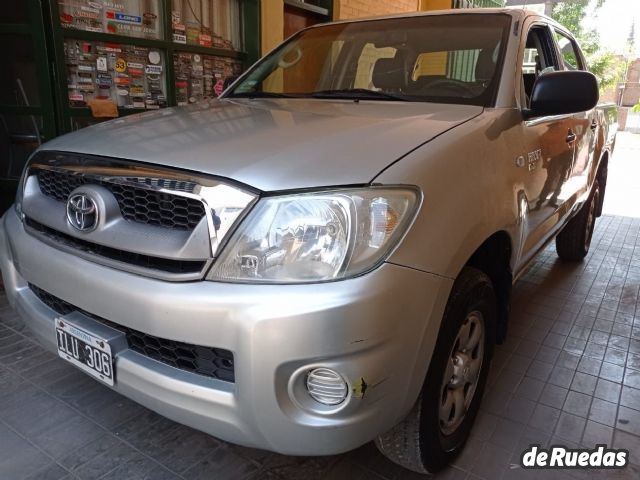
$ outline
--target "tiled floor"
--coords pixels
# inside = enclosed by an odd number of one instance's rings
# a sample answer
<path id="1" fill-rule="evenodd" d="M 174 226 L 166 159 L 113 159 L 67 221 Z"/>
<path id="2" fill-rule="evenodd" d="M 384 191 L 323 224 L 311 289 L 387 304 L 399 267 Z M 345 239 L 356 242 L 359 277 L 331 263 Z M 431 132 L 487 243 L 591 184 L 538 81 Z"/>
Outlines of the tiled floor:
<path id="1" fill-rule="evenodd" d="M 561 264 L 551 247 L 541 255 L 515 287 L 512 320 L 507 342 L 497 348 L 483 405 L 469 443 L 454 465 L 436 479 L 569 479 L 640 479 L 640 218 L 608 216 L 599 219 L 591 253 L 583 264 Z M 239 479 L 405 479 L 420 478 L 387 462 L 370 444 L 346 455 L 320 458 L 291 458 L 230 445 L 172 422 L 112 392 L 39 347 L 0 294 L 0 480 L 81 478 L 86 479 Z M 531 444 L 591 447 L 601 443 L 630 450 L 632 464 L 624 470 L 524 471 L 518 466 L 521 452 Z"/>

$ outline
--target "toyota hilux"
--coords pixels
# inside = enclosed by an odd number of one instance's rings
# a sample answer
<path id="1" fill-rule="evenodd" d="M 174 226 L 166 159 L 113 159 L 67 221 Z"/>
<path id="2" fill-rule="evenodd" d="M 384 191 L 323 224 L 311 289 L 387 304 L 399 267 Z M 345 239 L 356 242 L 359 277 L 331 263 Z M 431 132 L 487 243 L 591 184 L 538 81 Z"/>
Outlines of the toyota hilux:
<path id="1" fill-rule="evenodd" d="M 465 444 L 483 396 L 494 346 L 506 337 L 512 286 L 538 252 L 554 239 L 559 257 L 566 261 L 581 261 L 588 253 L 596 219 L 601 213 L 615 134 L 615 107 L 598 105 L 598 86 L 572 33 L 550 19 L 525 10 L 480 9 L 435 12 L 337 22 L 303 29 L 250 68 L 217 99 L 120 118 L 53 139 L 34 153 L 24 171 L 15 205 L 1 219 L 0 262 L 8 299 L 40 341 L 59 356 L 116 391 L 169 418 L 233 443 L 294 455 L 328 455 L 346 451 L 373 440 L 391 460 L 418 472 L 435 472 L 451 461 Z"/>

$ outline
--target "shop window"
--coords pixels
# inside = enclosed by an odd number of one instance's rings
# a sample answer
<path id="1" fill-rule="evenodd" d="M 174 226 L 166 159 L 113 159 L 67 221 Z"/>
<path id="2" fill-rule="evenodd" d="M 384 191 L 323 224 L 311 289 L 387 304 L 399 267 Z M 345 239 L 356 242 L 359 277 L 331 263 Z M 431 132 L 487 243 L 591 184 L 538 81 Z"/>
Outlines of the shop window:
<path id="1" fill-rule="evenodd" d="M 3 56 L 2 60 L 4 67 L 0 69 L 0 104 L 9 105 L 24 105 L 37 106 L 40 102 L 37 80 L 37 69 L 33 45 L 30 37 L 25 35 L 0 34 L 0 44 L 12 46 L 3 50 Z"/>
<path id="2" fill-rule="evenodd" d="M 162 39 L 162 25 L 163 21 L 160 6 L 160 0 L 58 0 L 58 7 L 60 19 L 60 25 L 64 28 L 93 32 L 107 33 L 137 38 Z"/>
<path id="3" fill-rule="evenodd" d="M 242 63 L 238 60 L 210 55 L 195 54 L 179 52 L 174 54 L 174 60 L 176 95 L 176 101 L 178 105 L 184 105 L 205 99 L 214 98 L 220 95 L 230 81 L 242 72 Z"/>
<path id="4" fill-rule="evenodd" d="M 86 107 L 92 99 L 110 100 L 120 108 L 130 109 L 137 108 L 154 109 L 167 106 L 165 83 L 164 55 L 157 49 L 122 44 L 82 41 L 68 38 L 64 45 L 64 53 L 67 65 L 69 102 L 71 107 Z"/>
<path id="5" fill-rule="evenodd" d="M 172 12 L 172 19 L 173 41 L 180 44 L 197 45 L 238 51 L 242 49 L 241 41 L 240 16 L 240 9 L 239 0 L 171 0 Z"/>

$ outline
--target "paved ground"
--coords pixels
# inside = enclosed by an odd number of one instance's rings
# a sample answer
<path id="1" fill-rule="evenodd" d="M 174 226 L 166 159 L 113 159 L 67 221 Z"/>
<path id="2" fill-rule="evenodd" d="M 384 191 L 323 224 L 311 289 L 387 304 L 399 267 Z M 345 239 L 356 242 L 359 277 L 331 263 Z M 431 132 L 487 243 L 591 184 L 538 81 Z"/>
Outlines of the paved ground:
<path id="1" fill-rule="evenodd" d="M 599 220 L 591 254 L 582 265 L 560 264 L 551 248 L 544 252 L 516 286 L 512 321 L 507 343 L 497 348 L 488 389 L 471 440 L 455 464 L 436 479 L 518 479 L 522 478 L 589 479 L 611 478 L 636 479 L 640 477 L 640 219 L 609 215 Z M 389 464 L 370 444 L 343 456 L 319 458 L 290 458 L 230 445 L 165 419 L 105 388 L 39 347 L 0 294 L 0 480 L 81 478 L 86 479 L 271 479 L 410 479 L 419 477 Z M 531 443 L 592 447 L 599 443 L 630 450 L 632 465 L 622 471 L 522 471 L 518 466 L 520 453 Z M 636 145 L 637 137 L 622 137 L 618 156 L 632 166 L 629 145 Z M 619 199 L 607 206 L 608 211 L 625 205 Z M 612 178 L 624 178 L 615 165 Z M 634 211 L 640 218 L 640 201 Z"/>

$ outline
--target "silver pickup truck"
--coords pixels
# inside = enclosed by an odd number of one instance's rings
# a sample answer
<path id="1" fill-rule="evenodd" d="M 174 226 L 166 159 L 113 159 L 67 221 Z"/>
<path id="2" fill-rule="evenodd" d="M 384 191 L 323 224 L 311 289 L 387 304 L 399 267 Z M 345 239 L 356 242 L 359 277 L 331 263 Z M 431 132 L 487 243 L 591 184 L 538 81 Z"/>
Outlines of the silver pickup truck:
<path id="1" fill-rule="evenodd" d="M 464 446 L 481 402 L 494 346 L 506 336 L 511 287 L 531 259 L 554 238 L 561 259 L 578 262 L 587 255 L 596 218 L 600 216 L 615 133 L 615 108 L 598 107 L 598 85 L 569 31 L 551 20 L 525 10 L 484 10 L 438 12 L 332 23 L 303 30 L 254 65 L 217 100 L 117 119 L 55 139 L 36 151 L 26 167 L 14 207 L 3 216 L 0 232 L 0 264 L 9 300 L 42 344 L 109 387 L 165 416 L 228 441 L 292 455 L 327 455 L 347 451 L 373 440 L 388 458 L 417 472 L 434 472 L 446 465 Z"/>

